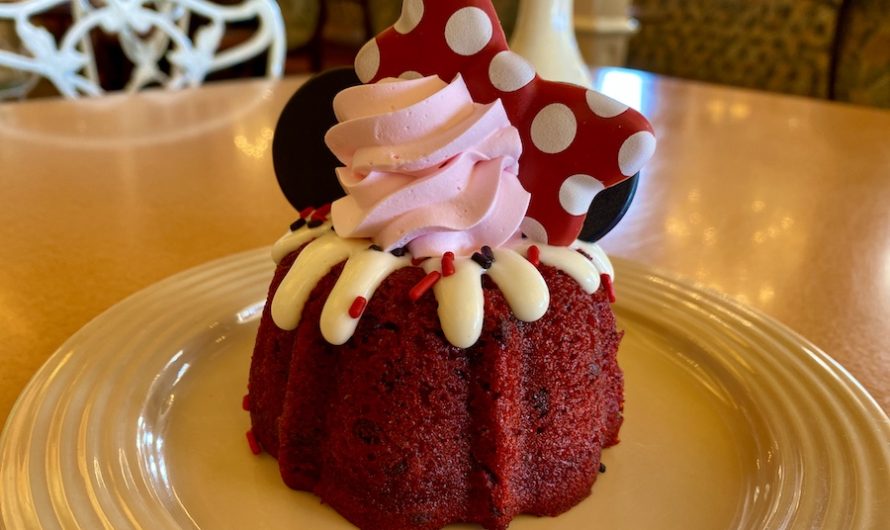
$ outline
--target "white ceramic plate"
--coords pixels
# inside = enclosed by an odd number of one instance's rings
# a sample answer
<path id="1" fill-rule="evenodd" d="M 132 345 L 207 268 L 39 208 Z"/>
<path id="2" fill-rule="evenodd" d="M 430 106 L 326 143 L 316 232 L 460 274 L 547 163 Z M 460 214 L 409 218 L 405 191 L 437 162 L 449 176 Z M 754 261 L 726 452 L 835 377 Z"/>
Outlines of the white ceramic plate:
<path id="1" fill-rule="evenodd" d="M 249 416 L 241 410 L 253 338 L 272 265 L 264 249 L 230 257 L 174 276 L 129 298 L 104 313 L 68 340 L 37 374 L 20 397 L 0 440 L 0 523 L 9 529 L 233 528 L 346 529 L 353 527 L 311 495 L 290 490 L 281 483 L 275 461 L 267 455 L 253 457 L 245 442 Z M 519 517 L 510 529 L 659 528 L 876 528 L 890 519 L 890 420 L 851 376 L 813 345 L 766 317 L 713 294 L 696 290 L 629 263 L 617 260 L 618 318 L 626 333 L 619 358 L 626 372 L 626 420 L 619 445 L 603 453 L 608 472 L 599 478 L 589 499 L 557 519 Z"/>

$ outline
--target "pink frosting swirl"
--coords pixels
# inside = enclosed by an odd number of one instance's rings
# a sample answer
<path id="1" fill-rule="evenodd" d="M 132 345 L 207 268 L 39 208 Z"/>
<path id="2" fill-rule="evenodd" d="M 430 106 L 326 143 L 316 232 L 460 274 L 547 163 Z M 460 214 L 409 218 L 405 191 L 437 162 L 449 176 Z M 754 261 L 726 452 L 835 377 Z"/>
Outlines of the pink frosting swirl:
<path id="1" fill-rule="evenodd" d="M 414 257 L 435 256 L 451 251 L 460 256 L 470 255 L 484 245 L 500 246 L 516 234 L 528 207 L 530 197 L 517 178 L 518 162 L 522 149 L 518 130 L 511 125 L 500 100 L 487 105 L 474 103 L 461 77 L 448 84 L 434 76 L 411 80 L 386 79 L 376 84 L 356 86 L 343 91 L 334 98 L 334 109 L 340 123 L 329 130 L 325 138 L 327 145 L 345 166 L 337 169 L 338 180 L 348 195 L 334 202 L 332 209 L 334 228 L 340 237 L 367 237 L 387 251 L 407 245 Z"/>

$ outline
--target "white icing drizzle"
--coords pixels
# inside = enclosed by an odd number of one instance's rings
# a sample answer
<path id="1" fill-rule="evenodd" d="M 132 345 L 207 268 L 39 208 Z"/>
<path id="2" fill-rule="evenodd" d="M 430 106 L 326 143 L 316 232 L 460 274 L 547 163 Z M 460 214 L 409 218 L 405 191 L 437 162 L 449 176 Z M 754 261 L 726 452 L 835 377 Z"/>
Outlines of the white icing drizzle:
<path id="1" fill-rule="evenodd" d="M 281 329 L 288 330 L 295 329 L 299 323 L 304 305 L 314 287 L 335 265 L 346 259 L 352 254 L 368 247 L 368 241 L 357 239 L 342 239 L 329 230 L 327 234 L 316 239 L 307 245 L 299 255 L 278 288 L 272 302 L 271 312 L 274 321 Z"/>
<path id="2" fill-rule="evenodd" d="M 296 250 L 306 243 L 321 236 L 330 231 L 332 224 L 331 222 L 325 222 L 319 226 L 314 228 L 305 227 L 284 235 L 273 245 L 271 254 L 273 259 L 276 264 L 280 262 L 285 256 Z"/>
<path id="3" fill-rule="evenodd" d="M 534 322 L 543 316 L 549 306 L 549 290 L 543 278 L 537 269 L 529 261 L 514 250 L 496 248 L 493 252 L 495 259 L 487 273 L 503 293 L 506 300 L 517 319 L 527 322 Z"/>
<path id="4" fill-rule="evenodd" d="M 573 248 L 581 250 L 591 257 L 594 263 L 594 265 L 601 274 L 604 273 L 608 275 L 613 279 L 615 278 L 614 267 L 603 249 L 597 244 L 579 240 L 578 240 L 571 246 Z"/>
<path id="5" fill-rule="evenodd" d="M 356 297 L 362 296 L 369 301 L 379 285 L 394 271 L 411 264 L 410 257 L 397 257 L 389 253 L 375 250 L 366 250 L 356 254 L 349 258 L 322 311 L 320 321 L 322 335 L 330 344 L 339 345 L 345 343 L 353 334 L 360 319 L 349 316 L 349 310 Z"/>
<path id="6" fill-rule="evenodd" d="M 538 245 L 540 252 L 540 259 L 541 263 L 553 266 L 563 271 L 575 280 L 586 293 L 593 294 L 600 286 L 600 272 L 594 263 L 574 249 L 567 247 L 560 247 L 545 245 Z"/>
<path id="7" fill-rule="evenodd" d="M 371 241 L 364 239 L 343 239 L 330 230 L 330 222 L 314 228 L 303 227 L 280 238 L 273 247 L 272 255 L 276 262 L 307 243 L 280 285 L 272 301 L 271 313 L 274 321 L 281 329 L 295 329 L 299 323 L 304 305 L 314 287 L 338 262 L 347 261 L 322 310 L 320 326 L 322 334 L 328 342 L 337 345 L 347 342 L 354 332 L 360 319 L 349 316 L 349 310 L 356 297 L 362 296 L 369 302 L 382 282 L 396 270 L 411 265 L 411 255 L 397 257 L 390 253 L 369 249 Z M 456 347 L 465 348 L 472 346 L 480 337 L 484 318 L 484 299 L 481 276 L 488 273 L 501 291 L 516 318 L 529 323 L 541 318 L 549 306 L 550 294 L 542 275 L 526 258 L 528 249 L 534 243 L 524 239 L 511 248 L 500 248 L 493 250 L 495 260 L 487 271 L 468 257 L 454 259 L 455 273 L 447 277 L 442 276 L 432 289 L 438 303 L 438 316 L 446 339 Z M 571 247 L 556 247 L 538 243 L 540 262 L 561 270 L 575 280 L 585 292 L 593 294 L 599 287 L 601 273 L 614 277 L 614 268 L 599 245 L 578 241 Z M 441 259 L 429 258 L 420 265 L 426 274 L 441 271 Z M 592 257 L 587 259 L 578 249 Z M 411 303 L 405 292 L 405 303 Z"/>
<path id="8" fill-rule="evenodd" d="M 466 258 L 456 258 L 454 261 L 455 273 L 447 277 L 443 277 L 434 285 L 433 289 L 438 305 L 438 315 L 443 332 L 447 340 L 456 347 L 465 348 L 472 346 L 478 339 L 481 334 L 484 314 L 484 299 L 481 279 L 484 269 L 475 262 Z M 427 273 L 440 270 L 441 260 L 429 259 L 422 264 Z"/>

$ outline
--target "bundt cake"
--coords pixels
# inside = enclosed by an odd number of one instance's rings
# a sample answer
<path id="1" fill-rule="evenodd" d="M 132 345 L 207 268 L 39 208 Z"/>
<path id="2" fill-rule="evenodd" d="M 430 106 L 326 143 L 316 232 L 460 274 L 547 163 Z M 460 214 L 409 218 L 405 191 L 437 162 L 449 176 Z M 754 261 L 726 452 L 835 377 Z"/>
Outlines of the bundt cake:
<path id="1" fill-rule="evenodd" d="M 557 266 L 538 265 L 552 298 L 546 315 L 535 322 L 518 321 L 492 275 L 483 276 L 484 317 L 480 339 L 467 349 L 454 346 L 445 339 L 436 314 L 436 298 L 426 295 L 412 303 L 407 293 L 425 277 L 423 266 L 407 266 L 388 275 L 367 304 L 351 340 L 335 346 L 323 338 L 319 324 L 324 307 L 344 269 L 341 263 L 325 274 L 307 297 L 297 329 L 285 332 L 272 321 L 272 303 L 300 250 L 283 257 L 272 281 L 253 356 L 249 387 L 253 433 L 260 446 L 279 459 L 281 473 L 287 486 L 313 492 L 359 528 L 383 530 L 438 529 L 452 522 L 476 522 L 489 529 L 503 529 L 516 514 L 558 515 L 589 495 L 599 467 L 601 449 L 615 444 L 622 419 L 622 375 L 615 360 L 619 341 L 605 283 L 591 295 Z M 497 273 L 502 260 L 496 258 L 489 271 Z M 295 235 L 309 238 L 310 229 L 303 227 Z M 569 249 L 593 269 L 595 265 L 581 254 Z M 370 248 L 361 254 L 382 253 Z M 330 231 L 327 223 L 317 230 Z"/>
<path id="2" fill-rule="evenodd" d="M 301 216 L 272 248 L 276 268 L 259 328 L 249 376 L 250 444 L 276 457 L 286 485 L 311 492 L 363 530 L 433 530 L 454 522 L 478 523 L 491 530 L 503 529 L 521 513 L 556 516 L 588 496 L 600 469 L 601 449 L 617 443 L 622 420 L 623 380 L 616 358 L 620 337 L 611 308 L 613 267 L 598 245 L 575 240 L 596 216 L 585 218 L 594 195 L 633 176 L 655 149 L 651 126 L 635 111 L 596 92 L 540 79 L 523 59 L 509 51 L 489 0 L 406 1 L 401 20 L 365 46 L 356 59 L 355 71 L 315 78 L 293 97 L 280 118 L 272 150 L 279 184 Z M 325 196 L 334 171 L 345 196 Z M 617 220 L 606 215 L 605 231 Z"/>

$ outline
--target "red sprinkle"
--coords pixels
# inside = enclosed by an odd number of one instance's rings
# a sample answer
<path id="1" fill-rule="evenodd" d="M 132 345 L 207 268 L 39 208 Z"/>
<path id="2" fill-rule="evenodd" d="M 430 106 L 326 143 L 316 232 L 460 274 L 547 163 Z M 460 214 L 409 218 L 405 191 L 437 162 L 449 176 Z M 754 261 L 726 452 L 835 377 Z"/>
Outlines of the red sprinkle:
<path id="1" fill-rule="evenodd" d="M 527 259 L 536 267 L 540 265 L 540 249 L 535 245 L 531 245 L 527 250 Z"/>
<path id="2" fill-rule="evenodd" d="M 616 303 L 616 297 L 611 277 L 607 274 L 604 273 L 600 275 L 601 282 L 608 296 L 610 303 Z"/>
<path id="3" fill-rule="evenodd" d="M 242 402 L 242 407 L 244 411 L 250 411 L 250 395 L 246 393 L 243 397 Z"/>
<path id="4" fill-rule="evenodd" d="M 314 207 L 310 206 L 305 208 L 299 212 L 300 217 L 304 219 L 308 217 L 315 209 Z"/>
<path id="5" fill-rule="evenodd" d="M 251 451 L 254 455 L 258 455 L 262 452 L 261 448 L 259 444 L 256 440 L 252 430 L 248 430 L 246 433 L 248 444 Z"/>
<path id="6" fill-rule="evenodd" d="M 367 302 L 366 298 L 359 296 L 355 298 L 348 311 L 349 316 L 355 319 L 359 318 L 362 314 L 366 306 Z"/>
<path id="7" fill-rule="evenodd" d="M 312 218 L 315 219 L 322 220 L 326 219 L 331 209 L 331 203 L 328 203 L 321 206 L 312 213 Z"/>
<path id="8" fill-rule="evenodd" d="M 443 275 L 446 277 L 453 275 L 455 273 L 454 260 L 454 253 L 449 251 L 445 253 L 442 257 L 441 266 Z"/>
<path id="9" fill-rule="evenodd" d="M 411 262 L 413 266 L 418 266 L 428 259 L 428 257 L 423 257 L 421 258 L 412 258 Z"/>
<path id="10" fill-rule="evenodd" d="M 412 301 L 416 301 L 441 278 L 441 273 L 437 271 L 432 271 L 410 289 L 409 293 L 409 297 Z"/>

